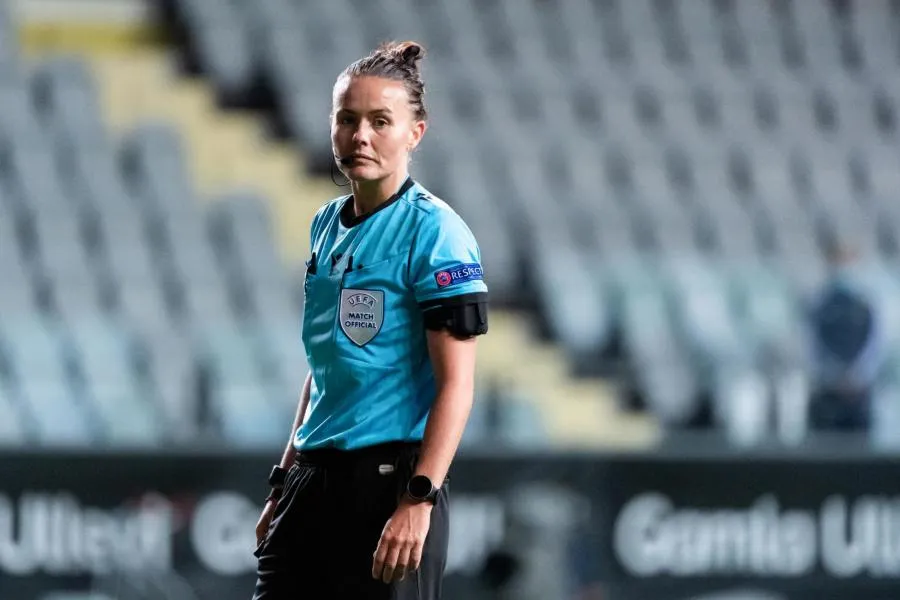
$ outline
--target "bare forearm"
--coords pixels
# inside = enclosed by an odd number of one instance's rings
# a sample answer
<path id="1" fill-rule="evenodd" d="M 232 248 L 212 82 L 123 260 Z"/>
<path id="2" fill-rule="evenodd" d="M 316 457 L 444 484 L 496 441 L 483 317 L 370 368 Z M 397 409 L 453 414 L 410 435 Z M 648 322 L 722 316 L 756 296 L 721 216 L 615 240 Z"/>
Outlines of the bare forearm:
<path id="1" fill-rule="evenodd" d="M 472 385 L 461 385 L 441 390 L 435 400 L 426 426 L 421 453 L 415 473 L 425 475 L 439 486 L 444 481 L 457 450 L 471 410 L 474 391 Z"/>
<path id="2" fill-rule="evenodd" d="M 281 468 L 288 469 L 293 464 L 296 451 L 293 446 L 294 439 L 297 429 L 302 425 L 310 398 L 311 373 L 308 373 L 305 379 L 300 396 L 296 413 L 287 444 L 281 459 L 280 464 Z"/>

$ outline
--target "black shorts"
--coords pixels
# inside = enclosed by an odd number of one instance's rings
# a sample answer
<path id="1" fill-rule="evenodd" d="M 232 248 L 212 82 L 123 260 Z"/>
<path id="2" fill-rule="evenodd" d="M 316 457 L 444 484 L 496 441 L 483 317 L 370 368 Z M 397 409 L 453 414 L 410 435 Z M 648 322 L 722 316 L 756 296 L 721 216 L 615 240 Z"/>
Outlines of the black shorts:
<path id="1" fill-rule="evenodd" d="M 373 558 L 384 526 L 395 510 L 416 465 L 420 444 L 393 443 L 352 451 L 322 450 L 301 453 L 290 469 L 267 536 L 255 553 L 258 559 L 257 581 L 253 600 L 295 600 L 302 597 L 317 600 L 440 600 L 441 582 L 446 562 L 449 538 L 448 482 L 444 482 L 431 515 L 431 525 L 425 544 L 420 568 L 400 582 L 388 585 L 371 577 Z"/>

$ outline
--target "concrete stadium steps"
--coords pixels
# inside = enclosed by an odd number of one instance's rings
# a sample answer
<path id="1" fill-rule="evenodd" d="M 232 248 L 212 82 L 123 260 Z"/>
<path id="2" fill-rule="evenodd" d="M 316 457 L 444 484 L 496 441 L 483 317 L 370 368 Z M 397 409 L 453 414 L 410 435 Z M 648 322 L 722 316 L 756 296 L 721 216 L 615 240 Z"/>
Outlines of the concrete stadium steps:
<path id="1" fill-rule="evenodd" d="M 310 219 L 321 204 L 340 193 L 333 183 L 303 176 L 301 167 L 303 156 L 290 144 L 274 143 L 265 137 L 258 116 L 253 113 L 227 112 L 217 109 L 212 92 L 204 82 L 176 76 L 166 51 L 150 50 L 119 56 L 102 55 L 92 59 L 106 113 L 112 128 L 123 131 L 146 119 L 163 118 L 175 123 L 180 129 L 199 197 L 209 200 L 217 193 L 238 187 L 259 190 L 272 204 L 271 208 L 281 254 L 287 262 L 297 264 L 308 255 Z"/>
<path id="2" fill-rule="evenodd" d="M 570 376 L 566 359 L 557 346 L 537 342 L 531 334 L 532 327 L 528 316 L 511 311 L 493 311 L 490 320 L 490 331 L 479 343 L 479 376 L 501 382 L 506 386 L 519 390 L 537 405 L 554 444 L 563 447 L 640 449 L 656 442 L 660 434 L 656 422 L 648 415 L 624 413 L 618 409 L 615 390 L 607 381 L 600 379 L 575 379 Z"/>

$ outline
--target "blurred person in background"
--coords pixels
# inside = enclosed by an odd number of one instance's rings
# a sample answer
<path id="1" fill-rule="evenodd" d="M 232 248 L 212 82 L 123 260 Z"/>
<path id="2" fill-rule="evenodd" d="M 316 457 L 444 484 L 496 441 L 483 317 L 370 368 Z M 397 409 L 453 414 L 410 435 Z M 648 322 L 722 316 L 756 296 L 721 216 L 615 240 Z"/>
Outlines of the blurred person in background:
<path id="1" fill-rule="evenodd" d="M 876 381 L 886 357 L 883 329 L 876 300 L 863 283 L 857 248 L 844 240 L 834 239 L 827 249 L 829 272 L 827 280 L 815 299 L 810 312 L 810 326 L 812 349 L 813 392 L 810 404 L 810 427 L 815 430 L 848 431 L 868 432 L 871 425 L 872 398 Z"/>
<path id="2" fill-rule="evenodd" d="M 269 478 L 273 489 L 257 526 L 258 577 L 255 600 L 319 599 L 439 599 L 447 554 L 449 531 L 447 475 L 473 403 L 476 336 L 487 332 L 487 288 L 483 280 L 479 247 L 464 221 L 447 205 L 408 177 L 408 159 L 426 131 L 424 88 L 418 65 L 425 49 L 413 42 L 386 44 L 346 68 L 334 83 L 331 128 L 333 153 L 341 171 L 350 181 L 352 194 L 329 202 L 314 216 L 305 287 L 303 338 L 310 367 L 287 448 Z"/>

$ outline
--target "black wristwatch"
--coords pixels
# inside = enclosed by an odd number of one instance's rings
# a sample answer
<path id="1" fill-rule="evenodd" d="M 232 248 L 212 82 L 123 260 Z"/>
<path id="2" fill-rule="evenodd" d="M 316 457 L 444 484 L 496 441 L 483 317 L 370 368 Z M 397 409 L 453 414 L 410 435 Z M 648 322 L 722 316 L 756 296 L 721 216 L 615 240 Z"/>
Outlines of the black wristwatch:
<path id="1" fill-rule="evenodd" d="M 278 465 L 274 465 L 269 475 L 268 480 L 268 484 L 273 488 L 282 488 L 284 485 L 287 473 L 287 471 Z"/>
<path id="2" fill-rule="evenodd" d="M 416 475 L 408 481 L 406 493 L 414 500 L 420 502 L 428 502 L 435 503 L 438 490 L 427 476 L 421 475 Z"/>

